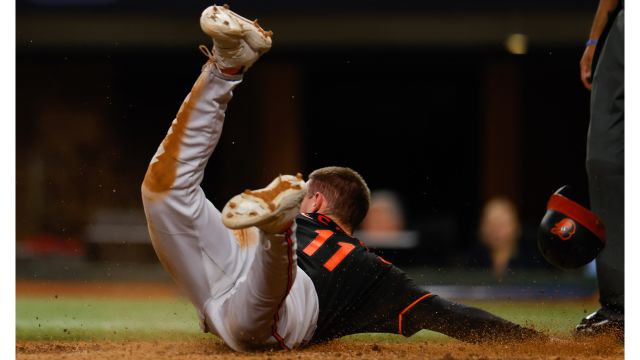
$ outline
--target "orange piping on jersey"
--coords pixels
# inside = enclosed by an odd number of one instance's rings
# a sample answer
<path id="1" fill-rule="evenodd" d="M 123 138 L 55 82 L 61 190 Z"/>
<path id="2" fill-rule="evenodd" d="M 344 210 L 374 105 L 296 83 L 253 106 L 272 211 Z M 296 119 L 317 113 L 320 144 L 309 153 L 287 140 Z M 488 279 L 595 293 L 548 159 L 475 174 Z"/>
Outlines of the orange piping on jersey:
<path id="1" fill-rule="evenodd" d="M 323 224 L 327 226 L 329 226 L 331 222 L 331 220 L 327 217 L 325 215 L 319 214 L 317 217 L 317 221 L 318 221 Z"/>
<path id="2" fill-rule="evenodd" d="M 432 293 L 427 293 L 419 298 L 413 302 L 408 306 L 401 312 L 400 313 L 398 317 L 398 324 L 399 328 L 398 332 L 401 336 L 402 334 L 402 325 L 403 315 L 419 302 L 428 297 L 432 295 Z"/>
<path id="3" fill-rule="evenodd" d="M 277 308 L 277 309 L 274 315 L 274 321 L 272 327 L 272 335 L 278 342 L 281 348 L 286 351 L 290 350 L 286 344 L 284 339 L 278 332 L 279 313 L 280 310 L 284 304 L 286 299 L 293 284 L 293 248 L 292 231 L 290 227 L 285 233 L 285 237 L 287 242 L 288 253 L 288 276 L 286 292 Z"/>

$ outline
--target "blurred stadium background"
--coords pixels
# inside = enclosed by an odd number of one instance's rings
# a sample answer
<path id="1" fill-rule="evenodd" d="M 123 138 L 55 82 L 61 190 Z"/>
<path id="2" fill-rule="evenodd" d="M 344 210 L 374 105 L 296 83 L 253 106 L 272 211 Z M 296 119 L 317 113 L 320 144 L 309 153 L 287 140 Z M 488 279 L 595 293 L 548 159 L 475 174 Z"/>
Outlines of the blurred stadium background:
<path id="1" fill-rule="evenodd" d="M 234 194 L 246 188 L 260 187 L 280 173 L 305 173 L 326 165 L 350 166 L 360 172 L 374 190 L 388 200 L 370 227 L 359 232 L 371 247 L 415 276 L 422 284 L 439 293 L 458 298 L 494 299 L 589 298 L 595 291 L 595 279 L 589 267 L 566 273 L 549 268 L 540 257 L 535 244 L 536 231 L 550 194 L 565 183 L 587 193 L 584 164 L 589 94 L 579 82 L 578 63 L 597 2 L 572 0 L 458 1 L 259 1 L 248 0 L 229 3 L 235 11 L 260 20 L 261 26 L 274 31 L 274 48 L 250 70 L 229 108 L 224 136 L 209 165 L 203 188 L 219 208 Z M 138 189 L 149 161 L 205 60 L 196 47 L 211 42 L 199 29 L 198 18 L 208 1 L 21 0 L 17 1 L 17 278 L 19 282 L 48 280 L 86 282 L 170 282 L 150 247 Z M 487 248 L 492 232 L 497 242 L 518 241 L 510 247 L 508 270 L 498 271 Z M 484 205 L 496 197 L 510 203 L 504 222 L 500 216 L 482 232 Z"/>

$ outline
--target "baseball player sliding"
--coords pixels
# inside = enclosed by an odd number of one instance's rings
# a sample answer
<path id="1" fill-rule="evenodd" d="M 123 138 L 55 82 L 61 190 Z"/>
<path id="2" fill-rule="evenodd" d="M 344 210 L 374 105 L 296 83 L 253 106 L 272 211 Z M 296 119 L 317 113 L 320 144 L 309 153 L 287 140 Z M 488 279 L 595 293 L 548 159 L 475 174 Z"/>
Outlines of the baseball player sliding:
<path id="1" fill-rule="evenodd" d="M 234 350 L 243 351 L 271 348 L 290 349 L 355 333 L 372 332 L 398 333 L 408 337 L 422 329 L 434 330 L 464 341 L 518 341 L 528 339 L 546 339 L 545 335 L 502 319 L 482 310 L 450 302 L 420 288 L 403 271 L 368 250 L 351 234 L 368 212 L 370 192 L 363 178 L 353 170 L 342 167 L 327 167 L 312 172 L 306 183 L 301 176 L 282 175 L 263 189 L 245 192 L 232 198 L 221 212 L 208 200 L 200 186 L 206 165 L 221 136 L 226 108 L 235 87 L 241 83 L 243 75 L 271 46 L 271 33 L 224 7 L 214 5 L 204 11 L 200 19 L 202 30 L 213 39 L 213 50 L 201 47 L 209 58 L 149 166 L 142 187 L 142 196 L 152 244 L 162 264 L 188 296 L 198 312 L 203 330 L 219 336 Z"/>

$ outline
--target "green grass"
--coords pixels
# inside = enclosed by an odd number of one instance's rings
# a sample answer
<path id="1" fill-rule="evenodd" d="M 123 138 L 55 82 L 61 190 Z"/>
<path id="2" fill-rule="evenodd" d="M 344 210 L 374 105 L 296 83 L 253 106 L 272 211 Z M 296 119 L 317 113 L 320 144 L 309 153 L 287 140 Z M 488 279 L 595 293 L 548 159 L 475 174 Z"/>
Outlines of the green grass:
<path id="1" fill-rule="evenodd" d="M 195 310 L 185 299 L 113 299 L 18 297 L 16 301 L 16 336 L 18 340 L 115 340 L 186 339 L 211 338 L 200 331 Z M 520 324 L 527 324 L 560 336 L 567 335 L 580 319 L 595 308 L 595 304 L 587 301 L 561 302 L 485 301 L 464 303 L 482 308 Z M 380 334 L 363 334 L 346 337 L 345 341 L 374 341 L 393 342 L 406 340 L 399 336 Z M 432 340 L 439 341 L 447 338 L 443 335 L 423 330 L 410 339 L 417 341 Z"/>
<path id="2" fill-rule="evenodd" d="M 189 338 L 204 336 L 199 328 L 196 312 L 188 302 L 178 299 L 103 299 L 81 298 L 50 298 L 18 297 L 16 301 L 16 339 L 33 340 L 56 340 L 125 339 L 159 339 Z"/>

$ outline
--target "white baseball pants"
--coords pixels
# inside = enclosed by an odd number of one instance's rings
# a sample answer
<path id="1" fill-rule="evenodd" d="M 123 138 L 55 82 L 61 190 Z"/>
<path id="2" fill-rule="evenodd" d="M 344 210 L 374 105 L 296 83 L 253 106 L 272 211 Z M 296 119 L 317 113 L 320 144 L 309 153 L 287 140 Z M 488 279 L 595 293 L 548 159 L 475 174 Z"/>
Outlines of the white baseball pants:
<path id="1" fill-rule="evenodd" d="M 289 349 L 303 345 L 311 339 L 315 329 L 318 313 L 318 298 L 311 279 L 296 266 L 295 227 L 284 235 L 268 236 L 255 228 L 232 231 L 223 226 L 220 213 L 206 197 L 201 187 L 205 166 L 221 136 L 226 108 L 232 97 L 232 91 L 241 81 L 241 76 L 228 76 L 220 73 L 212 63 L 208 62 L 181 107 L 167 134 L 150 163 L 142 187 L 142 195 L 151 241 L 161 263 L 187 295 L 197 310 L 204 330 L 219 335 L 233 350 L 244 351 L 274 347 Z"/>

